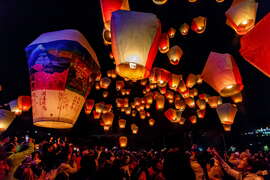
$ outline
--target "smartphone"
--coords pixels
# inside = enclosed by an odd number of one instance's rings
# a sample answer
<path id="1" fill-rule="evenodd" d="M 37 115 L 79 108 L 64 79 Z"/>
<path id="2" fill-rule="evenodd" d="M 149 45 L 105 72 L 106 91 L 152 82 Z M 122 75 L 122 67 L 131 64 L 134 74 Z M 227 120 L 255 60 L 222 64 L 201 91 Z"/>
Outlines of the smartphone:
<path id="1" fill-rule="evenodd" d="M 25 140 L 28 144 L 29 140 L 29 136 L 27 134 L 25 137 Z"/>

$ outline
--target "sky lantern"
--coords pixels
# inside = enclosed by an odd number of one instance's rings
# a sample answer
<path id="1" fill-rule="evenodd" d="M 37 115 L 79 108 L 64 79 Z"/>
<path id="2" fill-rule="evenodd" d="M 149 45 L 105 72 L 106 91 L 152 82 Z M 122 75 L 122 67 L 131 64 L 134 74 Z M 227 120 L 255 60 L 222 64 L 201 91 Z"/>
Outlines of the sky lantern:
<path id="1" fill-rule="evenodd" d="M 181 48 L 177 45 L 176 45 L 172 47 L 171 47 L 168 52 L 167 55 L 171 64 L 174 65 L 175 65 L 179 64 L 180 60 L 183 55 L 183 52 Z"/>
<path id="2" fill-rule="evenodd" d="M 142 79 L 140 82 L 140 83 L 142 86 L 146 86 L 148 81 L 147 79 Z"/>
<path id="3" fill-rule="evenodd" d="M 151 117 L 148 121 L 150 127 L 154 126 L 155 122 L 156 121 L 152 118 Z"/>
<path id="4" fill-rule="evenodd" d="M 16 114 L 14 115 L 21 115 L 22 114 L 22 110 L 18 108 L 18 99 L 14 99 L 16 100 L 13 100 L 9 102 L 10 110 L 12 112 Z"/>
<path id="5" fill-rule="evenodd" d="M 179 122 L 180 125 L 184 125 L 184 124 L 186 120 L 184 117 L 181 117 L 180 121 Z"/>
<path id="6" fill-rule="evenodd" d="M 152 0 L 154 4 L 158 5 L 162 5 L 166 3 L 168 0 Z"/>
<path id="7" fill-rule="evenodd" d="M 197 0 L 188 0 L 189 3 L 193 3 L 197 2 Z"/>
<path id="8" fill-rule="evenodd" d="M 174 38 L 176 31 L 176 29 L 172 27 L 170 29 L 169 27 L 168 34 L 169 38 Z"/>
<path id="9" fill-rule="evenodd" d="M 107 98 L 109 96 L 109 92 L 108 91 L 104 91 L 102 94 L 103 98 Z"/>
<path id="10" fill-rule="evenodd" d="M 223 0 L 216 0 L 217 3 L 221 3 L 225 1 Z"/>
<path id="11" fill-rule="evenodd" d="M 205 93 L 202 93 L 201 95 L 200 93 L 198 97 L 200 98 L 198 99 L 205 100 L 205 102 L 208 102 L 208 99 L 209 95 Z"/>
<path id="12" fill-rule="evenodd" d="M 162 68 L 160 68 L 156 67 L 152 69 L 151 74 L 149 78 L 150 83 L 158 83 L 156 84 L 160 87 L 165 87 L 167 84 L 170 78 L 171 74 L 170 72 Z"/>
<path id="13" fill-rule="evenodd" d="M 98 82 L 95 83 L 95 88 L 96 90 L 100 90 L 100 83 Z"/>
<path id="14" fill-rule="evenodd" d="M 189 97 L 185 99 L 185 103 L 191 108 L 194 108 L 195 107 L 195 103 L 194 98 Z"/>
<path id="15" fill-rule="evenodd" d="M 119 91 L 124 88 L 125 84 L 123 80 L 117 80 L 116 83 L 116 90 Z"/>
<path id="16" fill-rule="evenodd" d="M 198 96 L 198 89 L 194 88 L 189 90 L 190 97 L 193 97 Z"/>
<path id="17" fill-rule="evenodd" d="M 240 39 L 240 43 L 241 45 L 240 49 L 240 53 L 244 59 L 256 68 L 267 76 L 270 77 L 270 62 L 269 64 L 270 56 L 270 50 L 269 52 L 270 46 L 270 38 L 269 34 L 270 30 L 270 13 L 268 13 L 265 17 L 258 22 L 255 27 Z"/>
<path id="18" fill-rule="evenodd" d="M 114 117 L 114 114 L 112 112 L 108 112 L 102 115 L 102 119 L 103 121 L 105 126 L 112 126 Z"/>
<path id="19" fill-rule="evenodd" d="M 181 25 L 179 29 L 179 32 L 182 34 L 180 35 L 186 36 L 188 34 L 190 26 L 189 28 L 189 25 L 186 23 L 185 23 Z"/>
<path id="20" fill-rule="evenodd" d="M 111 83 L 111 79 L 107 77 L 103 77 L 100 81 L 100 87 L 104 89 L 108 89 L 108 87 L 109 87 Z"/>
<path id="21" fill-rule="evenodd" d="M 256 15 L 258 4 L 255 0 L 234 0 L 231 6 L 226 12 L 225 14 L 227 18 L 226 24 L 230 26 L 231 28 L 235 30 L 235 32 L 239 35 L 244 35 L 254 27 L 256 18 Z"/>
<path id="22" fill-rule="evenodd" d="M 139 113 L 140 115 L 140 119 L 145 119 L 146 117 L 146 112 L 143 110 L 142 109 Z"/>
<path id="23" fill-rule="evenodd" d="M 201 76 L 201 75 L 197 75 L 197 82 L 195 83 L 200 84 L 204 83 L 203 82 L 203 80 Z"/>
<path id="24" fill-rule="evenodd" d="M 93 110 L 93 118 L 96 119 L 100 119 L 102 113 L 100 112 L 95 111 L 97 110 Z"/>
<path id="25" fill-rule="evenodd" d="M 100 102 L 95 104 L 95 108 L 96 112 L 101 113 L 102 113 L 105 106 L 105 103 L 104 102 Z"/>
<path id="26" fill-rule="evenodd" d="M 111 112 L 112 108 L 112 104 L 105 104 L 104 108 L 102 112 L 103 113 Z"/>
<path id="27" fill-rule="evenodd" d="M 235 103 L 241 103 L 243 100 L 242 93 L 241 92 L 232 96 L 231 97 L 232 101 Z"/>
<path id="28" fill-rule="evenodd" d="M 104 130 L 105 131 L 109 131 L 111 127 L 112 126 L 105 125 L 103 126 Z"/>
<path id="29" fill-rule="evenodd" d="M 16 117 L 15 113 L 12 112 L 4 109 L 0 109 L 0 134 L 6 131 L 15 118 Z"/>
<path id="30" fill-rule="evenodd" d="M 159 87 L 159 92 L 164 95 L 165 93 L 166 95 L 167 89 L 166 85 L 165 87 Z"/>
<path id="31" fill-rule="evenodd" d="M 159 46 L 158 48 L 160 53 L 164 53 L 163 54 L 168 52 L 170 48 L 170 44 L 169 37 L 167 33 L 163 33 L 160 38 L 159 42 Z"/>
<path id="32" fill-rule="evenodd" d="M 174 123 L 179 123 L 179 122 L 181 119 L 182 111 L 176 110 L 172 108 L 169 108 L 168 110 L 164 112 L 165 117 L 171 122 Z"/>
<path id="33" fill-rule="evenodd" d="M 181 93 L 181 94 L 183 98 L 187 98 L 190 97 L 189 90 L 188 88 L 186 91 Z"/>
<path id="34" fill-rule="evenodd" d="M 165 97 L 164 96 L 160 94 L 161 95 L 157 95 L 155 98 L 156 102 L 156 110 L 163 110 L 165 105 Z"/>
<path id="35" fill-rule="evenodd" d="M 150 94 L 150 93 L 145 96 L 145 97 L 147 105 L 148 104 L 152 104 L 153 102 L 153 97 L 152 93 Z"/>
<path id="36" fill-rule="evenodd" d="M 125 78 L 132 80 L 138 80 L 146 78 L 150 75 L 150 73 L 158 48 L 159 39 L 161 32 L 161 25 L 159 20 L 154 14 L 150 13 L 146 13 L 130 11 L 117 11 L 112 14 L 111 24 L 112 38 L 112 46 L 113 54 L 115 58 L 116 66 L 116 70 L 119 75 Z"/>
<path id="37" fill-rule="evenodd" d="M 242 79 L 238 67 L 233 58 L 232 55 L 226 53 L 226 54 L 211 52 L 206 63 L 202 73 L 202 77 L 206 83 L 207 83 L 221 95 L 221 96 L 226 97 L 231 96 L 240 92 L 243 88 Z"/>
<path id="38" fill-rule="evenodd" d="M 229 103 L 225 103 L 223 104 L 218 106 L 216 110 L 219 118 L 221 122 L 223 125 L 225 131 L 229 131 L 231 130 L 231 126 L 234 122 L 234 119 L 237 112 L 237 108 L 236 106 Z"/>
<path id="39" fill-rule="evenodd" d="M 173 90 L 177 90 L 178 86 L 179 86 L 180 80 L 182 80 L 182 76 L 177 74 L 174 74 L 172 73 L 169 80 L 168 84 L 169 88 Z"/>
<path id="40" fill-rule="evenodd" d="M 205 110 L 206 108 L 206 104 L 205 100 L 199 99 L 197 99 L 196 102 L 196 104 L 200 110 Z"/>
<path id="41" fill-rule="evenodd" d="M 126 125 L 126 120 L 124 119 L 120 119 L 119 118 L 118 123 L 120 129 L 124 129 Z"/>
<path id="42" fill-rule="evenodd" d="M 192 124 L 196 124 L 197 122 L 197 116 L 195 115 L 193 115 L 189 117 L 189 119 Z"/>
<path id="43" fill-rule="evenodd" d="M 175 100 L 175 108 L 178 110 L 184 111 L 186 107 L 186 104 L 184 100 L 182 99 L 178 100 Z"/>
<path id="44" fill-rule="evenodd" d="M 19 96 L 18 99 L 18 108 L 23 111 L 28 111 L 31 107 L 31 97 L 29 96 Z"/>
<path id="45" fill-rule="evenodd" d="M 139 127 L 134 123 L 132 124 L 131 125 L 131 129 L 133 134 L 137 134 L 139 129 Z"/>
<path id="46" fill-rule="evenodd" d="M 206 110 L 199 110 L 198 108 L 197 113 L 198 118 L 203 119 L 205 116 Z"/>
<path id="47" fill-rule="evenodd" d="M 95 101 L 92 99 L 87 99 L 85 102 L 84 108 L 85 112 L 85 114 L 90 114 L 94 106 Z"/>
<path id="48" fill-rule="evenodd" d="M 193 18 L 191 28 L 193 31 L 199 34 L 201 34 L 205 32 L 206 28 L 207 18 L 202 16 L 198 16 L 198 17 Z"/>
<path id="49" fill-rule="evenodd" d="M 131 107 L 126 107 L 125 109 L 125 113 L 126 115 L 130 115 L 131 113 Z"/>
<path id="50" fill-rule="evenodd" d="M 174 99 L 174 92 L 170 90 L 167 90 L 166 94 L 165 95 L 166 98 L 169 99 Z"/>
<path id="51" fill-rule="evenodd" d="M 126 147 L 128 142 L 128 138 L 125 136 L 120 136 L 119 139 L 119 144 L 121 148 L 125 148 Z"/>
<path id="52" fill-rule="evenodd" d="M 137 113 L 137 111 L 136 110 L 132 110 L 132 115 L 131 113 L 132 117 L 136 117 Z"/>
<path id="53" fill-rule="evenodd" d="M 194 74 L 190 73 L 187 78 L 186 81 L 186 85 L 188 88 L 192 88 L 196 83 L 197 81 L 197 76 Z"/>
<path id="54" fill-rule="evenodd" d="M 34 125 L 49 128 L 58 128 L 62 129 L 67 128 L 72 128 L 75 123 L 84 104 L 86 98 L 90 92 L 91 88 L 95 81 L 97 73 L 99 72 L 99 64 L 95 53 L 83 35 L 79 31 L 71 29 L 46 33 L 41 35 L 29 45 L 25 48 L 28 58 L 28 64 L 30 75 L 32 105 L 33 119 Z"/>
<path id="55" fill-rule="evenodd" d="M 209 97 L 208 98 L 208 103 L 211 108 L 217 108 L 218 105 L 222 104 L 222 101 L 220 96 L 211 96 Z"/>
<path id="56" fill-rule="evenodd" d="M 184 80 L 180 80 L 178 88 L 179 93 L 182 93 L 187 91 L 187 88 L 185 83 Z"/>

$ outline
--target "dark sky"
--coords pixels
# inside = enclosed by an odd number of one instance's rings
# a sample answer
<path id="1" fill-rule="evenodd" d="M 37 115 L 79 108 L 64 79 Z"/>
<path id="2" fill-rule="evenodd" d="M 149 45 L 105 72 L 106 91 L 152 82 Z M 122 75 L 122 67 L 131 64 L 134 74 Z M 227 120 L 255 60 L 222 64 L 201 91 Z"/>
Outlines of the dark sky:
<path id="1" fill-rule="evenodd" d="M 2 0 L 0 3 L 0 49 L 1 53 L 0 66 L 0 83 L 3 84 L 4 91 L 0 93 L 0 104 L 4 104 L 16 98 L 20 95 L 30 95 L 27 65 L 24 48 L 42 33 L 70 28 L 77 29 L 84 34 L 96 52 L 103 71 L 113 67 L 112 61 L 108 57 L 109 48 L 104 46 L 101 35 L 103 24 L 98 0 L 81 1 L 51 0 L 44 1 L 28 0 L 21 1 L 9 0 Z M 232 0 L 225 0 L 224 3 L 218 4 L 213 0 L 200 0 L 195 4 L 189 4 L 182 0 L 168 0 L 169 3 L 163 6 L 157 6 L 153 4 L 151 0 L 130 0 L 130 4 L 131 10 L 155 13 L 161 21 L 164 32 L 170 27 L 178 28 L 181 24 L 185 22 L 190 24 L 192 18 L 200 15 L 208 17 L 208 22 L 206 32 L 201 35 L 191 32 L 187 37 L 183 37 L 178 34 L 176 38 L 172 40 L 172 44 L 178 44 L 184 49 L 184 56 L 179 66 L 173 66 L 168 64 L 165 55 L 158 54 L 154 66 L 164 67 L 172 72 L 186 74 L 191 72 L 196 73 L 200 73 L 210 51 L 225 52 L 233 53 L 240 69 L 245 87 L 243 92 L 244 98 L 244 103 L 239 106 L 239 112 L 236 119 L 236 126 L 243 128 L 257 127 L 269 125 L 270 121 L 269 115 L 270 107 L 270 79 L 265 76 L 242 59 L 238 53 L 238 45 L 239 37 L 229 27 L 225 25 L 225 19 L 224 13 L 230 6 Z M 270 11 L 270 1 L 266 0 L 260 0 L 257 16 L 257 21 Z M 84 129 L 89 132 L 83 121 L 89 121 L 86 116 L 82 114 L 76 125 L 78 129 Z M 14 127 L 16 126 L 17 121 L 25 120 L 31 125 L 30 115 L 26 114 L 20 120 L 16 119 Z M 215 113 L 211 110 L 206 119 L 217 119 Z M 212 128 L 216 127 L 216 123 L 211 123 L 211 120 L 207 120 L 204 124 L 211 124 L 207 128 Z M 168 131 L 175 128 L 168 125 L 168 129 L 162 129 L 161 131 Z M 94 97 L 95 92 L 91 92 L 90 97 Z"/>

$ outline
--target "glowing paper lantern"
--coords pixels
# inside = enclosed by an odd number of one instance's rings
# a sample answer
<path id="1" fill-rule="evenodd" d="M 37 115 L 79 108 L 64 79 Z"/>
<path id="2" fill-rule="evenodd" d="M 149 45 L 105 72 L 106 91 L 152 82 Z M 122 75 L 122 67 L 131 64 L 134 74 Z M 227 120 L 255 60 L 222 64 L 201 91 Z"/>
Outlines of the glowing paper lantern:
<path id="1" fill-rule="evenodd" d="M 26 51 L 28 58 L 28 63 L 30 75 L 33 118 L 34 125 L 51 128 L 72 128 L 76 121 L 87 97 L 96 78 L 97 73 L 99 70 L 99 64 L 96 56 L 93 50 L 83 35 L 79 32 L 75 30 L 63 30 L 61 31 L 51 32 L 43 34 L 30 44 L 27 46 Z"/>
<path id="2" fill-rule="evenodd" d="M 169 27 L 168 34 L 169 38 L 174 38 L 176 31 L 175 29 L 171 27 L 170 29 Z"/>
<path id="3" fill-rule="evenodd" d="M 116 66 L 116 70 L 119 75 L 125 78 L 133 80 L 138 80 L 143 79 L 149 76 L 157 51 L 158 47 L 159 39 L 161 32 L 161 26 L 159 21 L 155 15 L 150 13 L 146 13 L 129 11 L 117 11 L 113 13 L 111 22 L 112 38 L 112 46 L 113 54 L 115 58 Z"/>
<path id="4" fill-rule="evenodd" d="M 111 112 L 112 108 L 112 104 L 106 104 L 104 107 L 103 111 L 102 112 L 103 114 L 109 112 Z"/>
<path id="5" fill-rule="evenodd" d="M 196 124 L 197 122 L 197 116 L 195 115 L 193 115 L 189 117 L 189 119 L 192 124 Z"/>
<path id="6" fill-rule="evenodd" d="M 125 148 L 126 147 L 128 142 L 128 138 L 125 136 L 120 136 L 119 139 L 119 144 L 121 148 Z"/>
<path id="7" fill-rule="evenodd" d="M 12 112 L 16 114 L 17 115 L 21 115 L 22 114 L 22 110 L 18 108 L 18 100 L 16 99 L 14 100 L 13 100 L 9 102 L 10 110 Z"/>
<path id="8" fill-rule="evenodd" d="M 95 105 L 95 109 L 97 113 L 102 113 L 105 106 L 105 103 L 103 102 L 99 102 L 101 103 L 96 103 Z"/>
<path id="9" fill-rule="evenodd" d="M 221 3 L 225 1 L 223 0 L 216 0 L 217 3 Z"/>
<path id="10" fill-rule="evenodd" d="M 131 107 L 126 107 L 125 109 L 125 113 L 126 115 L 130 115 L 131 113 Z"/>
<path id="11" fill-rule="evenodd" d="M 104 125 L 104 127 L 103 125 L 104 131 L 109 131 L 111 127 L 111 126 Z"/>
<path id="12" fill-rule="evenodd" d="M 206 108 L 206 104 L 205 100 L 197 99 L 196 104 L 200 110 L 205 110 Z"/>
<path id="13" fill-rule="evenodd" d="M 108 91 L 104 91 L 102 95 L 104 97 L 102 98 L 107 98 L 109 94 L 109 92 Z"/>
<path id="14" fill-rule="evenodd" d="M 237 110 L 236 106 L 233 105 L 229 103 L 224 103 L 226 104 L 219 105 L 216 110 L 220 120 L 224 127 L 225 131 L 230 131 L 231 129 L 231 125 L 233 124 L 235 116 L 237 112 Z"/>
<path id="15" fill-rule="evenodd" d="M 231 95 L 231 99 L 232 99 L 234 103 L 240 103 L 244 100 L 243 99 L 241 92 L 239 93 L 232 96 Z"/>
<path id="16" fill-rule="evenodd" d="M 230 54 L 223 54 L 212 52 L 211 52 L 205 65 L 204 69 L 202 73 L 202 77 L 206 83 L 207 83 L 218 92 L 221 96 L 226 97 L 231 96 L 240 92 L 243 88 L 242 79 L 238 67 L 233 58 Z"/>
<path id="17" fill-rule="evenodd" d="M 177 90 L 177 89 L 179 85 L 181 79 L 182 81 L 182 76 L 180 75 L 175 74 L 171 74 L 168 84 L 169 88 L 173 90 Z"/>
<path id="18" fill-rule="evenodd" d="M 240 50 L 240 54 L 244 57 L 244 59 L 256 68 L 267 76 L 270 77 L 270 65 L 269 61 L 270 57 L 270 50 L 269 52 L 270 46 L 270 39 L 269 35 L 270 27 L 270 13 L 268 13 L 264 18 L 257 23 L 255 27 L 244 36 L 240 39 L 241 46 Z"/>
<path id="19" fill-rule="evenodd" d="M 190 26 L 189 28 L 189 25 L 186 23 L 185 23 L 181 25 L 179 29 L 179 30 L 181 34 L 181 35 L 186 36 L 188 34 Z"/>
<path id="20" fill-rule="evenodd" d="M 158 48 L 160 53 L 164 53 L 163 54 L 168 52 L 169 50 L 170 45 L 169 38 L 168 34 L 167 33 L 163 33 L 160 38 L 159 45 L 159 47 Z"/>
<path id="21" fill-rule="evenodd" d="M 140 81 L 140 83 L 142 86 L 146 86 L 147 82 L 147 79 L 144 79 Z"/>
<path id="22" fill-rule="evenodd" d="M 158 95 L 155 97 L 156 103 L 156 110 L 163 110 L 165 105 L 165 99 L 163 95 Z"/>
<path id="23" fill-rule="evenodd" d="M 146 117 L 146 112 L 143 110 L 142 109 L 139 113 L 140 115 L 140 119 L 145 119 Z"/>
<path id="24" fill-rule="evenodd" d="M 100 112 L 96 112 L 96 110 L 94 110 L 93 113 L 93 118 L 96 119 L 100 119 L 101 115 L 101 113 Z"/>
<path id="25" fill-rule="evenodd" d="M 202 84 L 203 83 L 203 79 L 202 79 L 201 75 L 197 75 L 197 84 Z"/>
<path id="26" fill-rule="evenodd" d="M 190 97 L 193 97 L 198 96 L 198 91 L 195 87 L 194 89 L 190 89 L 189 91 Z"/>
<path id="27" fill-rule="evenodd" d="M 181 94 L 183 98 L 187 98 L 190 97 L 189 90 L 188 88 L 186 91 L 181 93 Z"/>
<path id="28" fill-rule="evenodd" d="M 195 102 L 193 98 L 190 97 L 185 99 L 185 103 L 191 108 L 194 108 L 195 106 Z"/>
<path id="29" fill-rule="evenodd" d="M 114 114 L 112 112 L 108 112 L 102 115 L 102 119 L 103 121 L 105 126 L 112 126 L 114 117 Z"/>
<path id="30" fill-rule="evenodd" d="M 154 127 L 155 121 L 152 117 L 151 119 L 149 119 L 148 123 L 150 124 L 148 125 L 152 127 L 153 125 Z"/>
<path id="31" fill-rule="evenodd" d="M 137 111 L 136 110 L 132 110 L 132 117 L 136 117 Z"/>
<path id="32" fill-rule="evenodd" d="M 187 88 L 185 83 L 184 80 L 180 80 L 178 88 L 178 90 L 181 94 L 182 93 L 187 91 Z"/>
<path id="33" fill-rule="evenodd" d="M 197 0 L 188 0 L 189 3 L 193 3 L 197 2 Z"/>
<path id="34" fill-rule="evenodd" d="M 172 65 L 176 65 L 179 64 L 181 57 L 183 56 L 183 52 L 181 48 L 177 45 L 174 45 L 176 46 L 171 47 L 167 54 L 168 57 L 170 62 Z"/>
<path id="35" fill-rule="evenodd" d="M 119 128 L 124 129 L 126 125 L 126 120 L 124 119 L 120 119 L 118 120 Z"/>
<path id="36" fill-rule="evenodd" d="M 182 116 L 179 122 L 180 125 L 184 125 L 186 119 L 183 117 Z"/>
<path id="37" fill-rule="evenodd" d="M 147 94 L 145 97 L 147 105 L 148 104 L 152 104 L 153 102 L 153 95 L 151 94 Z"/>
<path id="38" fill-rule="evenodd" d="M 166 85 L 165 87 L 161 87 L 159 88 L 159 92 L 164 95 L 165 93 L 166 95 L 167 90 Z"/>
<path id="39" fill-rule="evenodd" d="M 226 12 L 227 21 L 226 22 L 230 27 L 234 29 L 237 34 L 242 35 L 246 34 L 249 31 L 253 28 L 255 23 L 258 4 L 255 0 L 234 0 L 231 6 Z"/>
<path id="40" fill-rule="evenodd" d="M 179 123 L 179 122 L 181 119 L 182 111 L 177 110 L 170 108 L 164 113 L 165 116 L 170 122 L 175 123 Z"/>
<path id="41" fill-rule="evenodd" d="M 158 83 L 156 84 L 160 87 L 165 87 L 167 84 L 170 78 L 171 74 L 170 72 L 162 68 L 158 68 L 156 67 L 152 69 L 151 74 L 149 78 L 150 83 Z"/>
<path id="42" fill-rule="evenodd" d="M 100 90 L 100 86 L 99 82 L 97 83 L 95 83 L 95 88 L 96 90 Z"/>
<path id="43" fill-rule="evenodd" d="M 175 100 L 175 107 L 177 110 L 184 111 L 186 107 L 185 101 L 180 99 L 181 100 Z"/>
<path id="44" fill-rule="evenodd" d="M 154 4 L 158 5 L 162 5 L 166 3 L 168 1 L 166 0 L 152 0 Z"/>
<path id="45" fill-rule="evenodd" d="M 127 98 L 116 98 L 116 103 L 117 107 L 128 107 L 129 105 L 129 99 Z"/>
<path id="46" fill-rule="evenodd" d="M 199 34 L 201 34 L 205 32 L 206 28 L 207 18 L 202 16 L 198 16 L 198 17 L 193 18 L 191 28 L 193 31 Z"/>
<path id="47" fill-rule="evenodd" d="M 2 133 L 6 131 L 15 118 L 16 117 L 15 113 L 8 111 L 9 110 L 0 109 L 0 133 Z"/>
<path id="48" fill-rule="evenodd" d="M 124 89 L 125 84 L 123 80 L 117 80 L 116 83 L 116 90 L 118 91 L 122 89 L 123 87 Z"/>
<path id="49" fill-rule="evenodd" d="M 203 119 L 205 116 L 206 110 L 197 110 L 197 114 L 198 118 Z"/>
<path id="50" fill-rule="evenodd" d="M 170 90 L 167 90 L 166 94 L 165 95 L 166 98 L 169 99 L 174 99 L 174 92 Z"/>
<path id="51" fill-rule="evenodd" d="M 85 112 L 85 114 L 90 114 L 94 106 L 95 101 L 92 99 L 87 99 L 85 102 L 84 108 Z"/>
<path id="52" fill-rule="evenodd" d="M 186 85 L 188 88 L 192 88 L 196 83 L 197 79 L 197 76 L 191 73 L 190 73 L 187 78 L 186 81 Z"/>
<path id="53" fill-rule="evenodd" d="M 108 89 L 108 87 L 109 87 L 111 83 L 111 79 L 110 79 L 106 77 L 105 77 L 101 79 L 100 82 L 100 87 L 104 89 Z"/>
<path id="54" fill-rule="evenodd" d="M 19 96 L 18 99 L 18 108 L 23 111 L 28 111 L 31 107 L 31 97 L 29 96 Z"/>
<path id="55" fill-rule="evenodd" d="M 137 134 L 139 129 L 139 127 L 134 123 L 132 124 L 131 125 L 131 129 L 133 134 Z"/>
<path id="56" fill-rule="evenodd" d="M 217 108 L 218 105 L 223 103 L 222 102 L 222 101 L 220 97 L 218 96 L 210 96 L 212 97 L 208 97 L 208 103 L 211 108 Z"/>

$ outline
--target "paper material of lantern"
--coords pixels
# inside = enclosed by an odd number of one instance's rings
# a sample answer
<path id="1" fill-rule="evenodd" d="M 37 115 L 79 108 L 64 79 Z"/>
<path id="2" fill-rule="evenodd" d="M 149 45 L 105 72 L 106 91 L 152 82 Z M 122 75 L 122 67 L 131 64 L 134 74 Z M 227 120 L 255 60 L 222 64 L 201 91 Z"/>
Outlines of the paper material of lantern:
<path id="1" fill-rule="evenodd" d="M 242 35 L 246 34 L 249 31 L 254 27 L 256 18 L 256 15 L 258 4 L 255 0 L 234 0 L 231 6 L 226 12 L 225 14 L 227 18 L 226 24 L 230 26 L 233 30 L 234 29 L 237 34 Z"/>
<path id="2" fill-rule="evenodd" d="M 202 16 L 198 16 L 198 17 L 193 18 L 191 28 L 193 31 L 199 34 L 200 34 L 204 33 L 206 29 L 207 19 L 207 18 Z"/>
<path id="3" fill-rule="evenodd" d="M 230 131 L 231 128 L 230 128 L 233 123 L 234 123 L 234 119 L 237 112 L 237 110 L 236 106 L 233 105 L 229 103 L 225 103 L 223 104 L 218 106 L 216 110 L 219 118 L 224 127 L 224 128 L 226 131 Z"/>
<path id="4" fill-rule="evenodd" d="M 72 128 L 76 121 L 82 108 L 86 98 L 90 92 L 92 86 L 95 81 L 97 73 L 99 72 L 99 64 L 95 53 L 83 35 L 79 32 L 75 30 L 63 30 L 60 31 L 45 33 L 41 35 L 29 45 L 25 48 L 28 58 L 28 63 L 30 75 L 31 89 L 32 105 L 33 119 L 34 125 L 49 128 Z"/>
<path id="5" fill-rule="evenodd" d="M 131 125 L 131 129 L 133 134 L 137 134 L 139 129 L 139 127 L 134 123 L 132 124 Z"/>
<path id="6" fill-rule="evenodd" d="M 231 96 L 240 92 L 243 88 L 242 79 L 238 67 L 233 58 L 230 54 L 223 54 L 212 52 L 211 52 L 206 63 L 202 73 L 202 77 L 205 82 L 207 83 L 221 95 L 221 96 L 226 97 Z"/>
<path id="7" fill-rule="evenodd" d="M 168 84 L 169 88 L 176 91 L 179 85 L 180 81 L 181 79 L 182 81 L 182 76 L 180 75 L 175 74 L 171 74 Z"/>
<path id="8" fill-rule="evenodd" d="M 171 47 L 168 52 L 167 55 L 171 64 L 174 65 L 178 65 L 182 56 L 183 56 L 183 52 L 181 48 L 177 45 L 176 45 L 172 47 Z"/>
<path id="9" fill-rule="evenodd" d="M 156 101 L 156 110 L 163 110 L 165 105 L 165 99 L 163 95 L 157 95 L 155 99 Z"/>
<path id="10" fill-rule="evenodd" d="M 186 81 L 186 85 L 188 88 L 192 88 L 196 83 L 197 79 L 197 76 L 191 73 L 190 73 L 187 78 Z"/>
<path id="11" fill-rule="evenodd" d="M 13 100 L 9 102 L 10 110 L 12 112 L 16 114 L 17 115 L 21 115 L 22 114 L 22 110 L 18 108 L 18 99 L 14 99 L 16 100 Z"/>
<path id="12" fill-rule="evenodd" d="M 158 5 L 162 5 L 166 3 L 168 0 L 152 0 L 154 4 Z"/>
<path id="13" fill-rule="evenodd" d="M 181 34 L 181 35 L 186 36 L 188 34 L 190 26 L 189 28 L 189 25 L 186 23 L 185 23 L 181 25 L 179 29 L 179 30 Z"/>
<path id="14" fill-rule="evenodd" d="M 127 98 L 116 98 L 116 103 L 117 107 L 128 107 L 129 105 L 129 99 Z"/>
<path id="15" fill-rule="evenodd" d="M 118 121 L 119 127 L 120 129 L 124 129 L 126 125 L 126 120 L 124 119 L 119 119 Z"/>
<path id="16" fill-rule="evenodd" d="M 270 56 L 270 50 L 269 52 L 270 46 L 270 38 L 269 34 L 270 30 L 270 13 L 268 13 L 264 18 L 257 23 L 255 27 L 240 39 L 241 48 L 240 49 L 240 54 L 243 56 L 245 60 L 256 68 L 267 76 L 270 77 L 270 62 L 269 64 Z"/>
<path id="17" fill-rule="evenodd" d="M 114 114 L 112 112 L 108 112 L 102 115 L 102 119 L 103 121 L 105 126 L 112 126 L 114 117 Z"/>
<path id="18" fill-rule="evenodd" d="M 116 64 L 116 70 L 119 75 L 125 78 L 133 80 L 138 80 L 146 78 L 150 75 L 150 72 L 157 52 L 160 34 L 161 34 L 161 25 L 159 20 L 154 14 L 130 11 L 117 11 L 113 12 L 111 21 L 112 39 L 112 49 Z"/>
<path id="19" fill-rule="evenodd" d="M 15 118 L 16 117 L 15 113 L 12 112 L 7 110 L 1 109 L 0 110 L 0 133 L 2 133 L 6 131 Z"/>
<path id="20" fill-rule="evenodd" d="M 234 103 L 240 103 L 244 100 L 243 99 L 241 92 L 235 95 L 231 96 L 231 100 L 232 99 Z"/>
<path id="21" fill-rule="evenodd" d="M 165 116 L 170 122 L 175 123 L 179 123 L 179 122 L 181 119 L 182 111 L 177 110 L 170 108 L 164 113 Z"/>
<path id="22" fill-rule="evenodd" d="M 85 112 L 85 114 L 90 114 L 94 106 L 95 101 L 92 99 L 87 99 L 85 102 L 84 108 Z"/>
<path id="23" fill-rule="evenodd" d="M 192 124 L 196 124 L 197 122 L 197 116 L 193 115 L 189 117 L 189 119 Z"/>
<path id="24" fill-rule="evenodd" d="M 216 0 L 217 3 L 221 3 L 225 1 L 223 0 Z"/>
<path id="25" fill-rule="evenodd" d="M 125 148 L 126 147 L 128 142 L 128 138 L 125 136 L 120 136 L 119 139 L 119 144 L 121 148 Z"/>
<path id="26" fill-rule="evenodd" d="M 18 108 L 23 111 L 29 111 L 29 110 L 31 107 L 31 97 L 29 96 L 19 96 L 18 99 Z"/>
<path id="27" fill-rule="evenodd" d="M 160 38 L 159 42 L 159 46 L 158 48 L 160 53 L 164 53 L 163 54 L 168 52 L 169 50 L 170 45 L 169 38 L 168 34 L 167 33 L 163 33 Z"/>
<path id="28" fill-rule="evenodd" d="M 148 123 L 150 124 L 148 125 L 152 127 L 153 125 L 154 127 L 155 121 L 152 117 L 151 119 L 149 119 Z"/>
<path id="29" fill-rule="evenodd" d="M 174 38 L 176 31 L 175 29 L 171 27 L 170 29 L 169 27 L 168 34 L 169 38 Z"/>
<path id="30" fill-rule="evenodd" d="M 181 93 L 188 91 L 187 90 L 186 84 L 185 84 L 184 80 L 180 80 L 178 88 L 178 92 Z"/>

